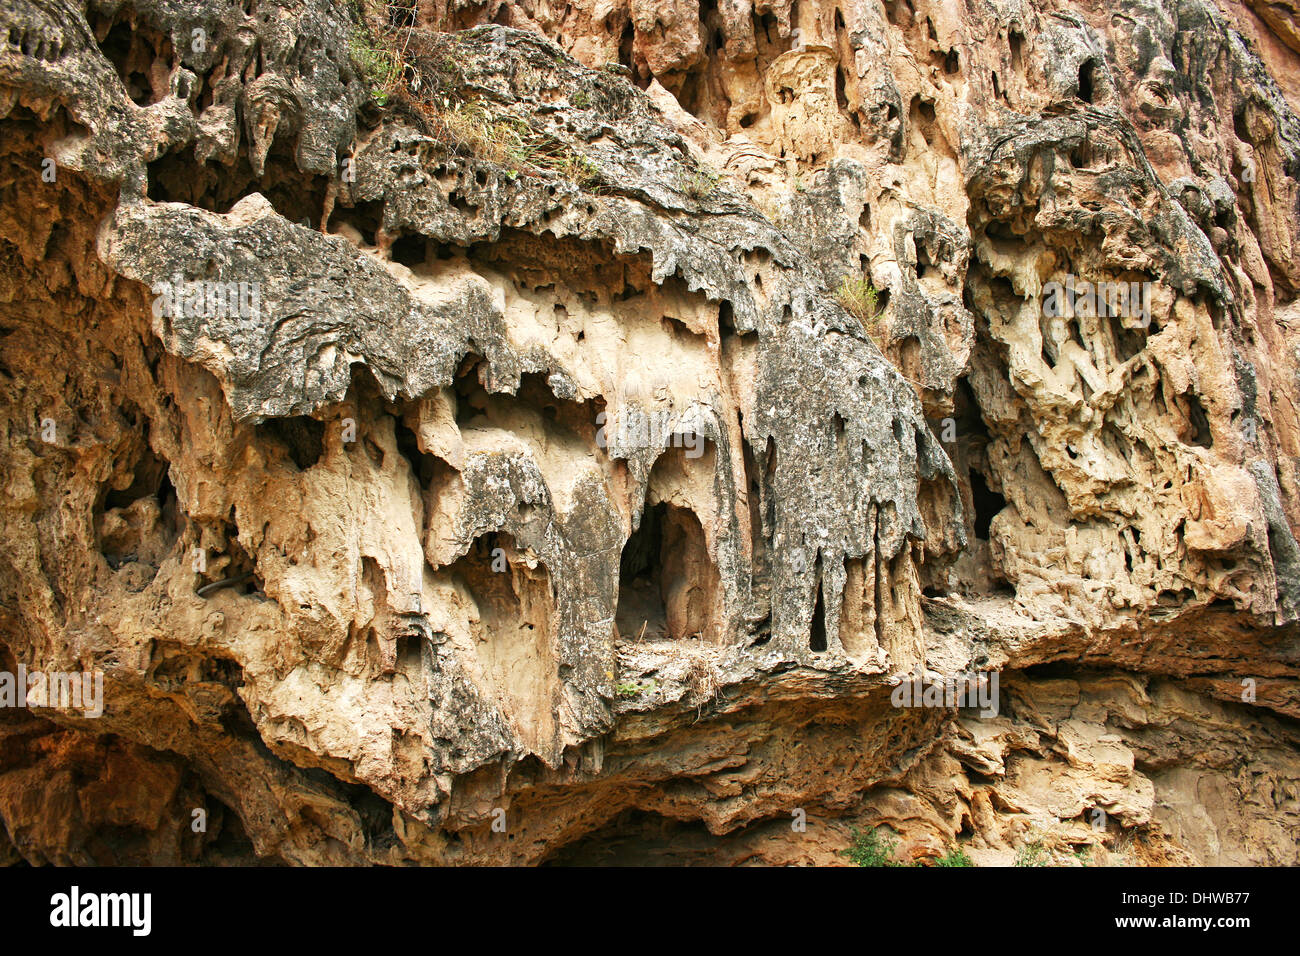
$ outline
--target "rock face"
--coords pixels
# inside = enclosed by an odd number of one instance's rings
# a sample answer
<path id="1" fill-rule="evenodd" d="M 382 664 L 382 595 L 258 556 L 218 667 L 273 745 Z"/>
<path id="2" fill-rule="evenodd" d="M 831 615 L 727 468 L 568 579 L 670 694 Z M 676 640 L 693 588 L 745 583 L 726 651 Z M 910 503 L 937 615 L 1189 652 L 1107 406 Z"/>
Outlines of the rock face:
<path id="1" fill-rule="evenodd" d="M 102 711 L 17 692 L 0 711 L 0 858 L 38 863 L 841 863 L 853 829 L 892 829 L 905 859 L 926 862 L 958 844 L 978 863 L 1294 864 L 1300 861 L 1300 26 L 1289 4 L 1154 0 L 1107 4 L 655 0 L 370 1 L 14 0 L 0 14 L 0 455 L 0 671 L 103 674 Z M 902 691 L 979 674 L 993 706 L 899 706 Z"/>

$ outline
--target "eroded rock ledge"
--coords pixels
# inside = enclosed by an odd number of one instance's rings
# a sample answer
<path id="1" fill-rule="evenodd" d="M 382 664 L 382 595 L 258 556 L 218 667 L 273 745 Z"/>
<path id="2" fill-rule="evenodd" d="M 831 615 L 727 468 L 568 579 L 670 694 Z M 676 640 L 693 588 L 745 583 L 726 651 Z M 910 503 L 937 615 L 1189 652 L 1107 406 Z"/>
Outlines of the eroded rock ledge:
<path id="1" fill-rule="evenodd" d="M 1300 67 L 1289 10 L 1190 0 L 1056 9 L 1052 4 L 808 3 L 332 3 L 16 2 L 0 16 L 0 368 L 5 430 L 0 570 L 0 670 L 103 671 L 105 711 L 0 709 L 0 807 L 8 858 L 67 863 L 271 861 L 293 863 L 840 862 L 852 827 L 889 826 L 918 861 L 960 843 L 978 863 L 1008 863 L 1028 844 L 1058 862 L 1296 864 L 1300 830 L 1300 462 L 1297 207 Z M 999 673 L 999 713 L 891 705 L 900 680 Z M 1146 313 L 1051 316 L 1043 300 L 1063 277 L 1147 288 Z M 243 309 L 184 308 L 192 282 L 244 289 Z M 872 310 L 845 293 L 871 288 Z"/>

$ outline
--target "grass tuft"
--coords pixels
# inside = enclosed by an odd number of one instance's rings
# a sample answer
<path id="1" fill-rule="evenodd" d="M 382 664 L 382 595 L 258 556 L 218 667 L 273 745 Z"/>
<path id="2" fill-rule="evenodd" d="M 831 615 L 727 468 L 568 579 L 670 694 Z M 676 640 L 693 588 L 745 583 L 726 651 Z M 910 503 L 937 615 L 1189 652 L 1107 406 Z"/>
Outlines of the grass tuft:
<path id="1" fill-rule="evenodd" d="M 945 854 L 937 858 L 933 865 L 937 867 L 973 867 L 974 863 L 964 849 L 955 845 L 949 849 Z"/>
<path id="2" fill-rule="evenodd" d="M 411 27 L 394 27 L 393 0 L 378 4 L 373 0 L 352 0 L 355 22 L 350 41 L 350 58 L 378 106 L 400 108 L 404 116 L 447 150 L 503 167 L 511 180 L 520 174 L 558 176 L 586 187 L 595 187 L 601 180 L 598 168 L 574 147 L 524 119 L 491 110 L 486 104 L 466 98 L 463 92 L 467 84 L 462 68 L 442 39 Z M 590 92 L 578 91 L 574 96 L 574 106 L 590 106 Z"/>
<path id="3" fill-rule="evenodd" d="M 869 335 L 879 344 L 878 338 L 882 330 L 882 320 L 885 308 L 881 305 L 879 291 L 874 287 L 869 277 L 863 276 L 855 279 L 845 276 L 835 293 L 836 301 L 848 312 L 858 318 Z"/>
<path id="4" fill-rule="evenodd" d="M 717 173 L 703 166 L 698 166 L 691 173 L 682 175 L 679 182 L 679 190 L 686 195 L 697 202 L 710 198 L 717 192 L 719 187 L 720 177 Z"/>
<path id="5" fill-rule="evenodd" d="M 851 846 L 842 852 L 854 864 L 861 867 L 895 867 L 903 865 L 896 859 L 897 842 L 893 837 L 882 833 L 875 827 L 862 831 L 855 827 L 851 831 Z"/>
<path id="6" fill-rule="evenodd" d="M 1015 867 L 1047 867 L 1050 862 L 1050 855 L 1040 839 L 1021 845 L 1017 851 L 1014 863 Z"/>

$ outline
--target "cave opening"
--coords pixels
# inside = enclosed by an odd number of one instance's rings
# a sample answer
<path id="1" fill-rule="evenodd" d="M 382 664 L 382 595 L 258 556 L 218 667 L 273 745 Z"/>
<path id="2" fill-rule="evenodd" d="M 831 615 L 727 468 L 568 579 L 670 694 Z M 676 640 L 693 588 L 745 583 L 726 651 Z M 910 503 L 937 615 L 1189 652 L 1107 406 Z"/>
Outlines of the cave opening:
<path id="1" fill-rule="evenodd" d="M 383 202 L 378 200 L 360 202 L 352 206 L 336 205 L 327 224 L 328 230 L 331 234 L 339 234 L 347 226 L 359 235 L 363 246 L 377 247 L 377 236 L 383 222 Z"/>
<path id="2" fill-rule="evenodd" d="M 819 553 L 815 563 L 814 574 L 814 607 L 810 625 L 809 648 L 814 652 L 825 652 L 828 646 L 826 630 L 823 592 L 821 557 Z"/>
<path id="3" fill-rule="evenodd" d="M 456 399 L 455 421 L 457 426 L 464 427 L 475 418 L 486 414 L 490 397 L 482 383 L 482 372 L 486 370 L 483 358 L 475 353 L 468 353 L 462 360 L 453 380 L 453 388 Z"/>
<path id="4" fill-rule="evenodd" d="M 153 451 L 148 442 L 149 427 L 146 423 L 144 430 L 144 447 L 140 452 L 133 468 L 132 480 L 126 488 L 120 490 L 109 487 L 106 492 L 102 507 L 106 510 L 126 508 L 139 499 L 151 496 L 159 497 L 161 503 L 160 493 L 163 481 L 167 478 L 170 466 L 168 461 Z"/>
<path id="5" fill-rule="evenodd" d="M 425 238 L 418 234 L 404 234 L 394 241 L 390 250 L 390 257 L 393 262 L 412 268 L 426 262 L 428 258 L 428 244 Z"/>
<path id="6" fill-rule="evenodd" d="M 717 0 L 703 0 L 699 6 L 699 26 L 704 45 L 704 55 L 697 66 L 690 69 L 681 80 L 681 87 L 677 97 L 683 108 L 701 121 L 718 129 L 725 129 L 730 103 L 723 80 L 721 69 L 725 56 L 724 23 Z"/>
<path id="7" fill-rule="evenodd" d="M 432 454 L 421 450 L 418 435 L 406 423 L 402 418 L 397 418 L 395 425 L 395 434 L 398 451 L 407 461 L 412 474 L 423 491 L 427 491 L 433 484 L 436 477 L 441 477 L 450 467 Z"/>
<path id="8" fill-rule="evenodd" d="M 449 566 L 450 575 L 469 596 L 474 609 L 467 620 L 479 659 L 492 682 L 506 716 L 522 739 L 534 750 L 546 750 L 556 734 L 556 696 L 559 686 L 557 654 L 552 633 L 554 594 L 551 577 L 545 563 L 520 547 L 509 533 L 495 530 L 476 537 L 465 554 Z"/>
<path id="9" fill-rule="evenodd" d="M 129 483 L 125 488 L 114 488 L 110 482 L 101 486 L 100 499 L 92 510 L 97 546 L 110 568 L 115 571 L 127 564 L 140 563 L 157 569 L 180 535 L 182 514 L 176 492 L 170 480 L 170 461 L 153 450 L 149 442 L 149 424 L 146 420 L 143 426 L 142 444 L 136 450 Z"/>
<path id="10" fill-rule="evenodd" d="M 935 268 L 929 249 L 925 243 L 921 242 L 916 244 L 916 275 L 918 280 L 924 278 L 928 272 Z"/>
<path id="11" fill-rule="evenodd" d="M 271 445 L 281 447 L 299 472 L 307 470 L 318 463 L 324 452 L 324 423 L 308 416 L 270 417 L 256 427 L 257 436 Z"/>
<path id="12" fill-rule="evenodd" d="M 616 618 L 617 632 L 620 638 L 655 640 L 707 637 L 712 619 L 711 603 L 717 590 L 716 571 L 709 556 L 702 526 L 692 510 L 661 501 L 646 508 L 639 528 L 628 538 L 620 559 L 620 582 Z"/>
<path id="13" fill-rule="evenodd" d="M 156 90 L 153 83 L 155 64 L 161 62 L 168 64 L 168 72 L 175 59 L 171 39 L 159 31 L 136 20 L 136 14 L 130 6 L 124 6 L 111 18 L 98 14 L 91 14 L 90 20 L 100 51 L 112 64 L 132 101 L 138 106 L 144 107 L 160 100 L 167 90 Z"/>
<path id="14" fill-rule="evenodd" d="M 702 865 L 716 864 L 718 851 L 727 843 L 728 838 L 712 835 L 703 822 L 674 820 L 655 812 L 628 808 L 600 826 L 553 850 L 541 862 L 540 866 L 659 866 L 695 864 Z"/>
<path id="15" fill-rule="evenodd" d="M 1081 65 L 1078 75 L 1078 94 L 1080 99 L 1088 103 L 1093 103 L 1095 91 L 1095 77 L 1096 61 L 1090 58 Z"/>
<path id="16" fill-rule="evenodd" d="M 1190 426 L 1190 433 L 1186 439 L 1189 444 L 1209 449 L 1213 447 L 1213 439 L 1207 414 L 1198 396 L 1193 391 L 1189 391 L 1178 397 L 1177 401 L 1180 406 L 1185 406 L 1187 419 Z"/>
<path id="17" fill-rule="evenodd" d="M 973 525 L 975 537 L 987 541 L 992 520 L 1007 504 L 1004 496 L 991 489 L 980 472 L 972 467 L 969 474 L 972 501 L 975 511 Z"/>
<path id="18" fill-rule="evenodd" d="M 155 202 L 181 202 L 223 215 L 235 205 L 255 192 L 263 196 L 278 214 L 293 223 L 311 228 L 319 228 L 330 180 L 328 176 L 307 174 L 298 171 L 292 144 L 284 138 L 273 141 L 268 154 L 263 175 L 254 174 L 246 143 L 241 144 L 233 165 L 227 166 L 212 160 L 199 164 L 190 149 L 178 148 L 166 153 L 146 165 L 147 196 Z"/>

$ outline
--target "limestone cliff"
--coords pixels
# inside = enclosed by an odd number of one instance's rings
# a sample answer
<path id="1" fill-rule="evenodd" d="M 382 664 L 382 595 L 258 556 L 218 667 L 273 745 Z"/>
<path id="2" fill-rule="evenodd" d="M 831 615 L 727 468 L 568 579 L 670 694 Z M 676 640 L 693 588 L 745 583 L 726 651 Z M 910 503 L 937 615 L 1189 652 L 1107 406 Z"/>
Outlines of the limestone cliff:
<path id="1" fill-rule="evenodd" d="M 901 858 L 925 863 L 960 846 L 976 863 L 1297 864 L 1300 852 L 1300 16 L 1291 5 L 1214 1 L 892 0 L 361 0 L 10 0 L 0 12 L 0 671 L 103 675 L 102 714 L 69 705 L 0 707 L 0 857 L 37 863 L 839 863 L 855 831 L 897 834 Z M 995 707 L 899 706 L 899 689 L 979 675 L 996 690 Z"/>

